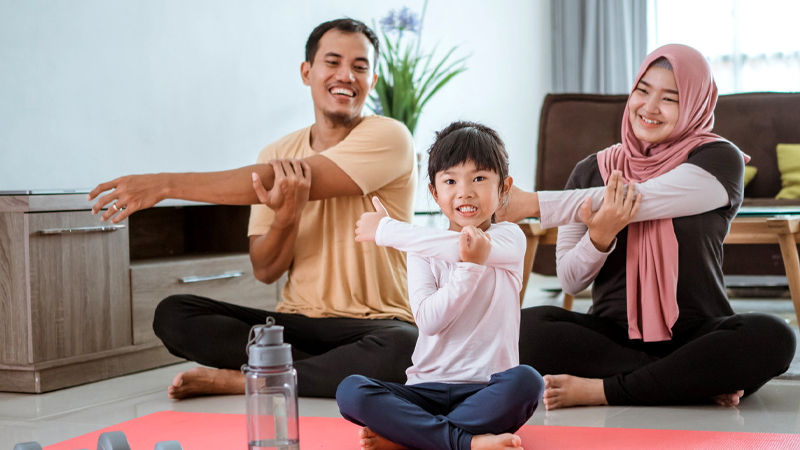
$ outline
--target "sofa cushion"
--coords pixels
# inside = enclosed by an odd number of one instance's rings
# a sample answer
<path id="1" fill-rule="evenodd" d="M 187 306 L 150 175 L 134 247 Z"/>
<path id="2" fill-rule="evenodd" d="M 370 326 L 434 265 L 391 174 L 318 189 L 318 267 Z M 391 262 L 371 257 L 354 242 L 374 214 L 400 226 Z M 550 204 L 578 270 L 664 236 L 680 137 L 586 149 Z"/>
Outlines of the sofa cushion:
<path id="1" fill-rule="evenodd" d="M 778 144 L 776 149 L 777 157 L 777 162 L 781 177 L 782 188 L 775 198 L 778 199 L 795 199 L 800 198 L 800 144 Z"/>

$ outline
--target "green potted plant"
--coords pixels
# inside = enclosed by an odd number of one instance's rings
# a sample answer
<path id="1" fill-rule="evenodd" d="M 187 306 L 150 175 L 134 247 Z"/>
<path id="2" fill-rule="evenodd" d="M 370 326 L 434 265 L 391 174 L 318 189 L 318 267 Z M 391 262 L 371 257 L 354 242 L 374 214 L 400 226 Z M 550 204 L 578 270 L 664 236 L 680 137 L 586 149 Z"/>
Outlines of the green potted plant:
<path id="1" fill-rule="evenodd" d="M 465 61 L 469 55 L 456 59 L 453 55 L 457 47 L 450 49 L 440 61 L 435 59 L 436 46 L 430 53 L 425 53 L 421 47 L 421 32 L 427 6 L 426 0 L 420 18 L 406 7 L 396 12 L 392 9 L 387 16 L 380 21 L 383 45 L 378 66 L 379 77 L 369 107 L 377 114 L 393 118 L 404 123 L 413 135 L 422 109 L 432 97 L 437 92 L 458 74 L 466 70 Z"/>

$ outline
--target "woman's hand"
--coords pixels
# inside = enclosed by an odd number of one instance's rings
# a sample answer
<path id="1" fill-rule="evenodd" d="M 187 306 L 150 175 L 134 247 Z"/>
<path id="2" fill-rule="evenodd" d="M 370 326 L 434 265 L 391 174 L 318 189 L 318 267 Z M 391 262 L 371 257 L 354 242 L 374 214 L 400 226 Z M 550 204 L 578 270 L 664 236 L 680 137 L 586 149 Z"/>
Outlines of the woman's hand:
<path id="1" fill-rule="evenodd" d="M 467 226 L 462 229 L 459 241 L 459 255 L 462 261 L 482 265 L 484 265 L 488 259 L 491 249 L 491 239 L 485 232 L 473 226 Z"/>
<path id="2" fill-rule="evenodd" d="M 579 212 L 581 219 L 589 228 L 590 239 L 597 250 L 604 252 L 608 251 L 617 234 L 629 224 L 635 216 L 639 209 L 641 201 L 641 195 L 636 193 L 636 183 L 629 183 L 626 194 L 621 171 L 613 171 L 607 184 L 602 205 L 596 212 L 592 212 L 591 198 L 587 198 L 580 207 Z"/>
<path id="3" fill-rule="evenodd" d="M 359 221 L 357 221 L 355 231 L 356 235 L 355 242 L 374 242 L 376 238 L 376 232 L 381 220 L 385 217 L 389 217 L 388 212 L 377 197 L 373 197 L 372 202 L 376 210 L 374 213 L 363 213 Z"/>
<path id="4" fill-rule="evenodd" d="M 253 187 L 260 202 L 267 206 L 275 212 L 275 218 L 272 224 L 273 227 L 289 227 L 299 222 L 302 212 L 308 201 L 311 183 L 311 170 L 309 165 L 304 161 L 297 159 L 276 159 L 268 161 L 275 173 L 275 179 L 272 188 L 268 192 L 264 186 L 260 178 L 254 171 L 252 175 Z"/>

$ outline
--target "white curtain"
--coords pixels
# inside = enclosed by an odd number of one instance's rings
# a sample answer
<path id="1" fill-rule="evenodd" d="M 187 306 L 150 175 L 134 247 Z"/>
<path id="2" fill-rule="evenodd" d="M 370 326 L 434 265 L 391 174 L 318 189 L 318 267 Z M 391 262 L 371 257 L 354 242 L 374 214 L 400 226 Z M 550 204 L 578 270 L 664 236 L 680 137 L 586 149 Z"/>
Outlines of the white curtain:
<path id="1" fill-rule="evenodd" d="M 551 0 L 553 19 L 553 80 L 554 92 L 613 94 L 628 94 L 639 66 L 646 55 L 647 41 L 647 23 L 646 2 L 639 0 Z"/>

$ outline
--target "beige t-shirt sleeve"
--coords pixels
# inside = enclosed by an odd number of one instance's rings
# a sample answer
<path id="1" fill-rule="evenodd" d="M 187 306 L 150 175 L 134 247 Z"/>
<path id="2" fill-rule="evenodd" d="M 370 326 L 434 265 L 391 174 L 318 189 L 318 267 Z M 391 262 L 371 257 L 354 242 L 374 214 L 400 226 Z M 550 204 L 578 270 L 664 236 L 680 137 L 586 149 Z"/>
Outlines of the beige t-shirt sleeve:
<path id="1" fill-rule="evenodd" d="M 378 116 L 367 116 L 363 123 L 354 129 L 346 139 L 336 146 L 319 154 L 330 159 L 350 177 L 361 189 L 363 196 L 374 192 L 400 178 L 407 178 L 412 171 L 415 163 L 413 138 L 405 125 L 396 120 Z"/>

